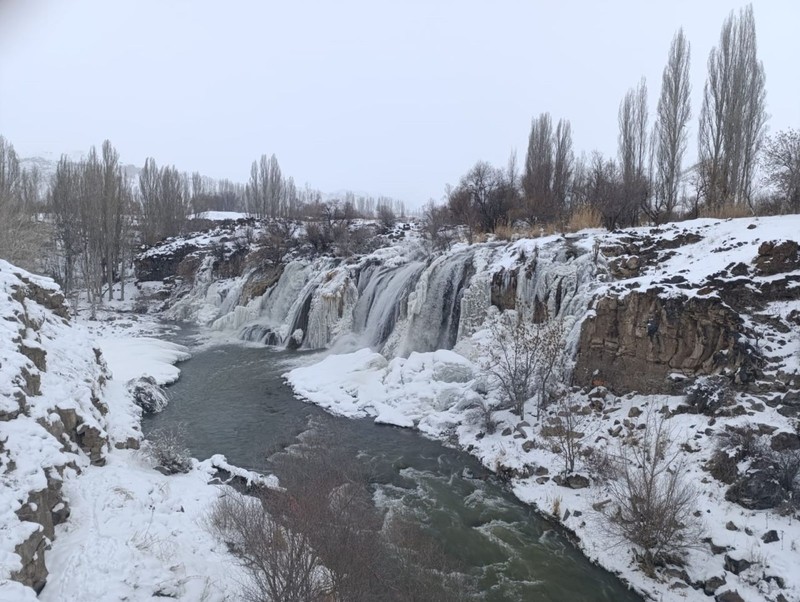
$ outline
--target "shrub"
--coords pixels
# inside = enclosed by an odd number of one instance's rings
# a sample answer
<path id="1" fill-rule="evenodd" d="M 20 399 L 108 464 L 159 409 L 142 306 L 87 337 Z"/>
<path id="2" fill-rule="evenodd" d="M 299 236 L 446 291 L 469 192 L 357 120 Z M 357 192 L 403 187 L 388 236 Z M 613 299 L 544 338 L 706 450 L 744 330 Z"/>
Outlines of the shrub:
<path id="1" fill-rule="evenodd" d="M 611 531 L 637 547 L 639 559 L 645 570 L 652 572 L 657 565 L 681 560 L 688 549 L 697 545 L 700 538 L 700 526 L 693 514 L 697 494 L 685 478 L 685 466 L 673 444 L 664 418 L 654 412 L 649 412 L 640 440 L 623 446 L 617 462 L 617 476 L 610 487 L 615 506 L 609 525 Z"/>
<path id="2" fill-rule="evenodd" d="M 209 529 L 224 540 L 238 557 L 252 580 L 243 588 L 248 601 L 299 602 L 370 602 L 376 600 L 391 602 L 427 600 L 460 601 L 469 599 L 469 585 L 453 574 L 440 546 L 400 517 L 394 515 L 390 521 L 374 505 L 367 468 L 327 438 L 311 437 L 272 460 L 284 491 L 262 490 L 253 498 L 229 493 L 218 501 L 207 522 Z"/>
<path id="3" fill-rule="evenodd" d="M 185 427 L 179 424 L 171 427 L 165 427 L 153 430 L 148 436 L 144 448 L 145 453 L 161 468 L 168 474 L 187 473 L 192 467 L 190 452 L 185 444 Z"/>
<path id="4" fill-rule="evenodd" d="M 484 344 L 487 370 L 497 384 L 508 407 L 522 418 L 524 414 L 526 402 L 538 393 L 537 414 L 548 405 L 552 384 L 566 359 L 563 342 L 564 328 L 560 321 L 553 320 L 540 324 L 533 323 L 523 312 L 508 311 L 501 314 L 491 315 L 489 319 L 490 339 Z"/>
<path id="5" fill-rule="evenodd" d="M 569 220 L 564 229 L 569 232 L 576 232 L 580 230 L 592 228 L 602 228 L 602 215 L 597 209 L 588 205 L 583 205 L 572 212 Z"/>

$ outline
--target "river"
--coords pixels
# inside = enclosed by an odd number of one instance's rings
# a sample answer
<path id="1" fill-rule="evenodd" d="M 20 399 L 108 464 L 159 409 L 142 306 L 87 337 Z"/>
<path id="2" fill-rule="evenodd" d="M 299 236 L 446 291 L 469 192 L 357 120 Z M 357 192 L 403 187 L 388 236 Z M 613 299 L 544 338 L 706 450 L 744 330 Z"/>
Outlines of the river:
<path id="1" fill-rule="evenodd" d="M 448 554 L 476 578 L 485 601 L 631 602 L 642 599 L 626 589 L 616 577 L 591 564 L 559 531 L 514 497 L 471 456 L 422 437 L 411 430 L 376 425 L 370 420 L 354 420 L 332 417 L 317 407 L 295 399 L 280 375 L 304 358 L 298 354 L 268 348 L 226 344 L 193 350 L 193 358 L 181 364 L 181 380 L 168 388 L 170 403 L 162 413 L 144 419 L 144 430 L 182 423 L 186 431 L 188 446 L 194 456 L 203 459 L 219 452 L 235 465 L 257 470 L 268 470 L 270 455 L 296 442 L 297 436 L 312 428 L 333 432 L 341 444 L 372 459 L 377 472 L 376 499 L 383 506 L 397 505 L 418 518 L 427 531 L 445 546 Z"/>

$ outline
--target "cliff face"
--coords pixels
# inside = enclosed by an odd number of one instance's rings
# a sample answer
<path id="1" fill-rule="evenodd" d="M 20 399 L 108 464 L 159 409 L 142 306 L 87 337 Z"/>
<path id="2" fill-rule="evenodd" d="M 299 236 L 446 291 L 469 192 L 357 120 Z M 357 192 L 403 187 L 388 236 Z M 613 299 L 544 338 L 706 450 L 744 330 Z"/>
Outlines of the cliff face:
<path id="1" fill-rule="evenodd" d="M 54 527 L 66 520 L 70 513 L 68 500 L 60 492 L 65 471 L 79 471 L 88 464 L 103 465 L 108 448 L 105 420 L 107 409 L 101 398 L 104 383 L 109 376 L 101 356 L 83 330 L 70 324 L 68 310 L 56 285 L 47 279 L 33 276 L 0 259 L 0 521 L 6 528 L 0 546 L 0 580 L 9 578 L 40 592 L 47 579 L 46 552 L 54 536 Z"/>
<path id="2" fill-rule="evenodd" d="M 578 385 L 604 385 L 620 394 L 636 390 L 643 393 L 679 392 L 683 386 L 683 378 L 729 371 L 742 383 L 750 382 L 755 376 L 755 359 L 742 334 L 742 318 L 717 298 L 687 297 L 663 297 L 661 289 L 651 289 L 644 292 L 632 292 L 624 296 L 608 295 L 597 300 L 593 315 L 583 322 L 574 377 Z"/>

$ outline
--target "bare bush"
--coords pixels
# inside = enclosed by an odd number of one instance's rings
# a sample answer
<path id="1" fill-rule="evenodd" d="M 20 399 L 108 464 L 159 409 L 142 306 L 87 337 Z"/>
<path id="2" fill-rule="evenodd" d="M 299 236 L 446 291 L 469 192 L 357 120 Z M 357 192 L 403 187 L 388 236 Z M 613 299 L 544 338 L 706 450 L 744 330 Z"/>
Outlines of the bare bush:
<path id="1" fill-rule="evenodd" d="M 639 559 L 645 569 L 651 571 L 658 565 L 665 563 L 680 563 L 688 549 L 698 544 L 701 526 L 693 514 L 698 495 L 685 478 L 685 465 L 671 439 L 671 433 L 663 417 L 651 410 L 648 414 L 639 440 L 622 446 L 617 461 L 617 479 L 611 482 L 610 487 L 615 509 L 610 516 L 610 530 L 637 547 Z"/>
<path id="2" fill-rule="evenodd" d="M 587 430 L 591 425 L 590 414 L 584 413 L 579 403 L 569 396 L 561 396 L 555 405 L 556 413 L 550 417 L 547 431 L 554 442 L 554 449 L 561 457 L 564 462 L 565 473 L 572 473 L 575 469 L 575 464 L 580 455 L 587 436 Z"/>
<path id="3" fill-rule="evenodd" d="M 246 588 L 247 600 L 280 602 L 287 601 L 365 602 L 377 600 L 390 602 L 432 600 L 455 601 L 469 599 L 467 585 L 453 573 L 442 550 L 433 541 L 401 519 L 393 519 L 385 525 L 385 516 L 374 506 L 369 471 L 328 438 L 306 438 L 302 444 L 273 459 L 273 466 L 280 478 L 285 491 L 264 490 L 255 499 L 229 495 L 220 499 L 209 520 L 210 529 L 227 542 L 253 580 Z"/>
<path id="4" fill-rule="evenodd" d="M 549 403 L 551 382 L 565 358 L 563 351 L 563 326 L 559 320 L 552 320 L 539 324 L 526 319 L 523 312 L 508 311 L 490 318 L 489 327 L 492 335 L 491 340 L 486 345 L 488 371 L 497 383 L 508 406 L 520 417 L 524 417 L 525 403 L 538 393 L 537 414 Z"/>
<path id="5" fill-rule="evenodd" d="M 276 219 L 270 221 L 258 241 L 262 246 L 267 259 L 276 264 L 280 263 L 284 256 L 298 245 L 298 241 L 296 235 L 299 228 L 298 223 L 288 219 Z"/>
<path id="6" fill-rule="evenodd" d="M 454 239 L 454 232 L 452 226 L 450 212 L 447 206 L 438 206 L 432 200 L 423 208 L 422 224 L 423 230 L 426 236 L 429 240 L 434 250 L 445 250 L 449 248 Z"/>
<path id="7" fill-rule="evenodd" d="M 227 543 L 231 551 L 238 557 L 252 581 L 243 584 L 243 598 L 250 602 L 261 602 L 265 600 L 287 602 L 311 602 L 324 599 L 324 569 L 306 534 L 301 531 L 291 531 L 266 513 L 264 500 L 235 492 L 231 489 L 217 501 L 207 521 L 210 531 Z"/>
<path id="8" fill-rule="evenodd" d="M 161 428 L 151 431 L 147 438 L 144 448 L 145 453 L 161 467 L 167 474 L 187 473 L 192 467 L 190 452 L 185 443 L 186 431 L 183 425 L 179 424 L 174 426 Z"/>

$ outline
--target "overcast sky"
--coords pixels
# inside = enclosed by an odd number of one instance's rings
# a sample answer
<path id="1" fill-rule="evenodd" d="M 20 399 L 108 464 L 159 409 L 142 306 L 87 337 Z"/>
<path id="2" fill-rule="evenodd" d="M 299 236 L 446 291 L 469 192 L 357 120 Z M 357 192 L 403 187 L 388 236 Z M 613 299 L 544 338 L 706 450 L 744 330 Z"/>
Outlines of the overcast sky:
<path id="1" fill-rule="evenodd" d="M 731 0 L 609 1 L 403 1 L 233 2 L 186 0 L 0 0 L 0 131 L 24 156 L 86 149 L 110 138 L 125 162 L 141 164 L 148 155 L 182 169 L 245 182 L 253 158 L 275 152 L 284 172 L 302 184 L 328 191 L 350 189 L 394 196 L 414 205 L 442 195 L 445 183 L 453 183 L 479 158 L 503 165 L 513 148 L 523 160 L 531 118 L 543 111 L 571 120 L 576 150 L 616 153 L 617 110 L 622 95 L 646 75 L 653 114 L 670 40 L 681 25 L 692 45 L 693 125 L 699 110 L 708 54 L 728 13 L 745 5 Z M 754 7 L 760 56 L 765 66 L 770 130 L 800 126 L 800 3 L 796 0 L 755 0 Z M 692 132 L 690 154 L 697 146 Z"/>

